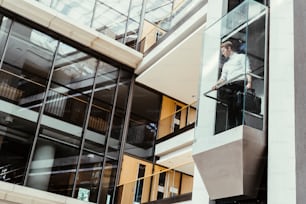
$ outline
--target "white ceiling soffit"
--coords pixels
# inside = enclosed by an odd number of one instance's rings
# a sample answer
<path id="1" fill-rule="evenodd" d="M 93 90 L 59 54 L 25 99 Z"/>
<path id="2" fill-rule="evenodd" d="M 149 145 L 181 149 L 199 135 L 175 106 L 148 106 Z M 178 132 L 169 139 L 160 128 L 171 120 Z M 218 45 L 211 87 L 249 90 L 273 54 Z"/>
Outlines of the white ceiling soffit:
<path id="1" fill-rule="evenodd" d="M 136 78 L 136 81 L 161 92 L 169 96 L 179 100 L 187 104 L 190 104 L 197 100 L 198 96 L 199 79 L 201 67 L 202 60 L 202 56 L 203 36 L 204 25 L 191 35 L 185 39 L 176 46 Z"/>
<path id="2" fill-rule="evenodd" d="M 198 94 L 199 80 L 202 58 L 203 34 L 206 18 L 206 6 L 189 19 L 195 22 L 186 22 L 189 24 L 179 27 L 186 30 L 178 30 L 173 33 L 164 41 L 150 52 L 143 60 L 135 71 L 139 75 L 136 79 L 136 81 L 161 92 L 169 96 L 177 99 L 187 104 L 190 104 L 197 100 Z M 188 30 L 193 30 L 193 32 L 187 36 Z M 201 19 L 201 23 L 199 26 L 199 19 Z"/>
<path id="3" fill-rule="evenodd" d="M 181 172 L 191 175 L 193 175 L 194 169 L 194 164 L 192 156 L 192 145 L 185 147 L 161 157 L 160 158 L 156 163 L 160 165 L 164 166 L 170 169 L 174 169 Z"/>
<path id="4" fill-rule="evenodd" d="M 193 176 L 194 164 L 192 156 L 192 147 L 194 136 L 194 128 L 176 136 L 167 140 L 157 144 L 156 146 L 155 153 L 159 158 L 156 162 L 159 164 L 172 169 L 172 168 L 179 171 L 186 173 Z"/>

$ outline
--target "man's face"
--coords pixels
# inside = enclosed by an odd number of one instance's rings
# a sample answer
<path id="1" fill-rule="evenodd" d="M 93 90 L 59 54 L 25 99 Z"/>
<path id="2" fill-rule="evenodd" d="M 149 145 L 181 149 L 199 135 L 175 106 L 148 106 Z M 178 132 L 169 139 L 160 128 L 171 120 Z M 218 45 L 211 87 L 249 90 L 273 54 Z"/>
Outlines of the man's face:
<path id="1" fill-rule="evenodd" d="M 228 58 L 229 57 L 231 53 L 231 49 L 229 47 L 228 49 L 224 47 L 222 47 L 221 50 L 222 55 L 226 58 Z"/>

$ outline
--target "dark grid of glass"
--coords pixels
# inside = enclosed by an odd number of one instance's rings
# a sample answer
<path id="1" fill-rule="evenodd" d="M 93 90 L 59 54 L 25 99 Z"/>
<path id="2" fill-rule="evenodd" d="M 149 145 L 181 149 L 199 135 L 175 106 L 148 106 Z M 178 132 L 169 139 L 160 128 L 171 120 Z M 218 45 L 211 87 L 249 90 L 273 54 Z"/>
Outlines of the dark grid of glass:
<path id="1" fill-rule="evenodd" d="M 111 199 L 115 188 L 122 145 L 121 144 L 125 127 L 127 128 L 126 115 L 132 79 L 134 74 L 113 66 L 37 30 L 14 21 L 3 15 L 0 18 L 0 55 L 1 59 L 0 78 L 0 180 L 16 184 L 23 185 L 46 191 L 77 198 L 85 201 L 102 203 L 106 200 Z"/>

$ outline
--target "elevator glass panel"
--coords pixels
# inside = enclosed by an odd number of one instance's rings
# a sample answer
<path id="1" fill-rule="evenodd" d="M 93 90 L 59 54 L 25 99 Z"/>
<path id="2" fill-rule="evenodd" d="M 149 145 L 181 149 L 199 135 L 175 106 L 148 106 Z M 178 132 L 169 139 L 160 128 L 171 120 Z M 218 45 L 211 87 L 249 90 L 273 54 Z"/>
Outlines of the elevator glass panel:
<path id="1" fill-rule="evenodd" d="M 218 21 L 207 28 L 206 33 L 208 38 L 214 39 L 215 42 L 220 44 L 220 57 L 218 62 L 209 64 L 219 71 L 216 93 L 212 90 L 206 90 L 204 96 L 217 101 L 216 105 L 215 126 L 215 134 L 217 134 L 240 125 L 246 125 L 260 130 L 264 130 L 264 116 L 265 110 L 264 106 L 265 100 L 265 83 L 266 57 L 266 7 L 255 1 L 249 0 L 242 3 Z M 222 48 L 223 44 L 231 42 L 231 51 L 229 57 L 224 51 L 229 52 L 227 47 Z M 241 71 L 238 70 L 239 66 L 241 67 Z"/>

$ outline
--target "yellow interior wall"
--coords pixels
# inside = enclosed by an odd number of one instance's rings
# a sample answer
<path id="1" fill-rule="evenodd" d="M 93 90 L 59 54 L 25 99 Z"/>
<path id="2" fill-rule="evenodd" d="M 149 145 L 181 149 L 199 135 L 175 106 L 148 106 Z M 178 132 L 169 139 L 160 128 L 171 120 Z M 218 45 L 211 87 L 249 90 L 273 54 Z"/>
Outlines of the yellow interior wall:
<path id="1" fill-rule="evenodd" d="M 124 185 L 122 191 L 121 201 L 123 201 L 120 203 L 127 203 L 125 204 L 133 203 L 135 191 L 136 184 L 136 180 L 138 175 L 138 172 L 139 164 L 142 164 L 146 166 L 145 171 L 145 176 L 143 177 L 147 177 L 151 175 L 153 166 L 151 163 L 131 157 L 127 155 L 124 155 L 123 158 L 122 167 L 120 177 L 119 185 L 125 184 Z M 142 192 L 142 202 L 147 202 L 148 200 L 150 190 L 150 186 L 151 182 L 150 179 L 145 179 L 144 182 Z"/>

